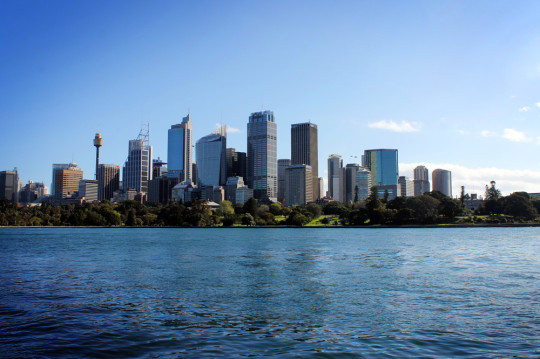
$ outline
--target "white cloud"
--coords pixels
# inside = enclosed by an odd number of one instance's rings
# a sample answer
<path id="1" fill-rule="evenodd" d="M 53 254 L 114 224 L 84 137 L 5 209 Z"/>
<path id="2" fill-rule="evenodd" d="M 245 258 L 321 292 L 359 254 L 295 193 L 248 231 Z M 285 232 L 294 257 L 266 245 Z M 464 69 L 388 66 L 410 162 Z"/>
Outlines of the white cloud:
<path id="1" fill-rule="evenodd" d="M 538 102 L 537 101 L 536 106 L 540 108 L 540 102 Z"/>
<path id="2" fill-rule="evenodd" d="M 530 110 L 531 108 L 528 106 L 524 106 L 518 110 L 521 112 L 526 112 Z"/>
<path id="3" fill-rule="evenodd" d="M 227 133 L 241 133 L 242 131 L 240 129 L 228 126 L 227 124 L 226 126 L 225 124 Z M 222 126 L 222 124 L 216 123 L 216 129 Z"/>
<path id="4" fill-rule="evenodd" d="M 496 181 L 496 185 L 505 196 L 513 192 L 522 191 L 536 193 L 540 192 L 540 171 L 524 170 L 514 170 L 494 167 L 486 168 L 470 168 L 460 165 L 445 163 L 440 164 L 432 163 L 399 163 L 399 169 L 400 175 L 404 175 L 413 179 L 413 171 L 416 166 L 423 165 L 430 171 L 430 177 L 433 170 L 438 168 L 452 171 L 453 197 L 459 196 L 460 192 L 460 186 L 465 186 L 466 193 L 476 193 L 483 196 L 485 191 L 485 186 L 492 180 Z"/>
<path id="5" fill-rule="evenodd" d="M 407 121 L 401 121 L 401 123 L 398 123 L 392 120 L 389 121 L 385 120 L 380 121 L 368 124 L 368 127 L 373 128 L 388 130 L 396 132 L 416 132 L 420 130 L 420 125 L 416 123 L 412 123 Z"/>
<path id="6" fill-rule="evenodd" d="M 502 137 L 510 141 L 515 142 L 531 142 L 532 140 L 531 138 L 527 137 L 525 133 L 520 131 L 514 130 L 516 129 L 507 128 L 506 130 L 505 128 Z"/>
<path id="7" fill-rule="evenodd" d="M 482 130 L 484 131 L 480 131 L 482 132 L 480 133 L 482 137 L 494 137 L 498 135 L 495 132 L 487 130 Z"/>

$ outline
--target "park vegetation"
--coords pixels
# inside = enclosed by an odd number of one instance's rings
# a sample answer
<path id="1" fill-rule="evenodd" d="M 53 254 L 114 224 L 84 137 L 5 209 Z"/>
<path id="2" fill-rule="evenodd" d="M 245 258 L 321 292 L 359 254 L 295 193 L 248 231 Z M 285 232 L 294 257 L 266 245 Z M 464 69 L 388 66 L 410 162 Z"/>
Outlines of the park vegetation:
<path id="1" fill-rule="evenodd" d="M 314 203 L 300 206 L 285 207 L 280 204 L 260 204 L 252 197 L 244 205 L 222 200 L 217 209 L 212 210 L 204 199 L 184 204 L 146 205 L 133 201 L 114 203 L 107 201 L 77 205 L 71 204 L 56 206 L 45 204 L 38 206 L 19 207 L 6 200 L 0 201 L 0 226 L 89 226 L 136 227 L 140 226 L 157 227 L 208 227 L 293 226 L 380 226 L 433 225 L 494 223 L 531 223 L 536 221 L 540 210 L 540 199 L 536 197 L 532 198 L 525 192 L 516 192 L 503 198 L 495 186 L 495 182 L 491 182 L 490 186 L 486 186 L 485 202 L 474 212 L 465 206 L 466 195 L 462 193 L 460 199 L 452 199 L 437 191 L 414 197 L 398 197 L 389 201 L 386 196 L 378 199 L 376 187 L 372 188 L 369 197 L 364 201 L 356 201 L 350 205 L 334 201 L 322 206 Z"/>

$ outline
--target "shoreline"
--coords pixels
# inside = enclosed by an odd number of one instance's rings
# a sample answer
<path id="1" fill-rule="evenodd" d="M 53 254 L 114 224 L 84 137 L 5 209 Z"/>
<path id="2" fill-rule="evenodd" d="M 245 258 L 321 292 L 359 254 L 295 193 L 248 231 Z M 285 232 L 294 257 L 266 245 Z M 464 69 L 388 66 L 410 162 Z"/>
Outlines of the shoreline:
<path id="1" fill-rule="evenodd" d="M 86 228 L 95 229 L 99 228 L 108 229 L 161 229 L 165 228 L 200 229 L 276 229 L 282 228 L 311 229 L 342 229 L 346 228 L 365 229 L 378 229 L 401 228 L 409 228 L 413 229 L 424 228 L 489 228 L 534 227 L 540 227 L 540 223 L 503 223 L 499 224 L 481 223 L 479 224 L 441 224 L 417 225 L 413 224 L 409 225 L 389 225 L 367 226 L 300 226 L 282 225 L 252 226 L 209 227 L 177 226 L 0 226 L 0 229 L 63 229 Z"/>

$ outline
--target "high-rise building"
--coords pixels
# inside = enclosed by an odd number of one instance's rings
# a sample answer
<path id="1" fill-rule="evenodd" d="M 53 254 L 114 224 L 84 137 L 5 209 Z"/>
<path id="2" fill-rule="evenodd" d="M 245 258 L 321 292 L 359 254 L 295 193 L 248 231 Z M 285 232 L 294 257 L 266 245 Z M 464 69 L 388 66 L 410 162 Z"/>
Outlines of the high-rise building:
<path id="1" fill-rule="evenodd" d="M 120 170 L 118 165 L 110 164 L 100 164 L 98 168 L 98 200 L 112 200 L 114 196 L 114 192 L 120 188 Z"/>
<path id="2" fill-rule="evenodd" d="M 86 202 L 93 202 L 98 200 L 98 181 L 96 180 L 81 180 L 79 183 L 79 187 L 78 192 L 79 198 L 85 198 Z"/>
<path id="3" fill-rule="evenodd" d="M 247 180 L 247 156 L 245 152 L 238 152 L 233 148 L 227 148 L 226 150 L 227 178 L 231 177 L 235 177 L 237 176 L 241 177 L 245 180 Z"/>
<path id="4" fill-rule="evenodd" d="M 278 202 L 283 203 L 285 203 L 286 181 L 286 168 L 290 166 L 291 164 L 291 160 L 289 159 L 279 159 L 278 162 L 278 193 L 277 198 Z"/>
<path id="5" fill-rule="evenodd" d="M 355 195 L 357 194 L 358 198 L 358 201 L 362 201 L 367 199 L 370 193 L 371 185 L 372 187 L 371 180 L 371 174 L 369 170 L 363 167 L 358 167 L 356 172 Z"/>
<path id="6" fill-rule="evenodd" d="M 201 138 L 196 142 L 196 161 L 198 168 L 198 178 L 199 186 L 211 186 L 218 187 L 226 184 L 226 127 L 222 126 L 211 134 Z"/>
<path id="7" fill-rule="evenodd" d="M 433 191 L 439 191 L 449 197 L 452 197 L 452 186 L 451 171 L 446 170 L 442 169 L 436 169 L 432 171 L 432 181 Z"/>
<path id="8" fill-rule="evenodd" d="M 328 157 L 328 191 L 330 198 L 335 199 L 333 200 L 338 200 L 339 192 L 334 193 L 334 189 L 339 189 L 339 176 L 340 178 L 339 171 L 343 166 L 342 157 L 339 155 L 333 154 Z"/>
<path id="9" fill-rule="evenodd" d="M 172 189 L 179 183 L 179 179 L 177 174 L 170 174 L 166 173 L 158 177 L 154 177 L 149 183 L 148 202 L 158 204 L 156 203 L 160 203 L 165 205 L 172 202 Z"/>
<path id="10" fill-rule="evenodd" d="M 313 179 L 312 180 L 313 198 L 307 202 L 315 201 L 320 198 L 318 179 L 318 134 L 317 125 L 309 122 L 307 123 L 292 124 L 291 129 L 291 165 L 304 164 L 311 166 Z"/>
<path id="11" fill-rule="evenodd" d="M 250 115 L 247 127 L 247 146 L 248 168 L 248 186 L 254 190 L 254 197 L 263 202 L 277 202 L 277 127 L 274 116 L 273 111 L 264 111 L 262 112 L 255 112 Z"/>
<path id="12" fill-rule="evenodd" d="M 198 185 L 198 167 L 196 163 L 192 163 L 192 176 L 191 183 L 196 186 Z"/>
<path id="13" fill-rule="evenodd" d="M 323 177 L 319 177 L 318 180 L 318 184 L 320 196 L 321 198 L 325 197 L 324 192 L 324 179 Z"/>
<path id="14" fill-rule="evenodd" d="M 414 182 L 409 179 L 409 178 L 404 176 L 400 176 L 398 179 L 398 183 L 400 187 L 400 195 L 404 197 L 413 197 L 414 195 Z"/>
<path id="15" fill-rule="evenodd" d="M 54 185 L 55 189 L 54 198 L 56 201 L 60 201 L 71 195 L 79 190 L 79 183 L 83 178 L 83 171 L 73 162 L 69 164 L 67 169 L 55 169 L 55 180 Z"/>
<path id="16" fill-rule="evenodd" d="M 286 191 L 285 198 L 287 206 L 300 205 L 306 204 L 311 201 L 313 194 L 313 182 L 311 170 L 311 166 L 303 164 L 298 165 L 292 165 L 286 168 Z"/>
<path id="17" fill-rule="evenodd" d="M 34 201 L 47 195 L 48 193 L 48 189 L 43 182 L 39 182 L 35 183 L 30 180 L 22 189 L 19 193 L 19 202 L 26 204 L 34 202 Z"/>
<path id="18" fill-rule="evenodd" d="M 128 158 L 123 169 L 123 190 L 133 189 L 138 193 L 142 192 L 147 193 L 148 191 L 148 183 L 152 178 L 152 146 L 148 145 L 149 133 L 148 129 L 142 128 L 137 139 L 129 141 L 129 150 Z"/>
<path id="19" fill-rule="evenodd" d="M 168 155 L 167 159 L 168 163 L 168 171 L 171 173 L 178 173 L 181 182 L 193 178 L 192 171 L 193 156 L 192 153 L 192 124 L 190 120 L 190 113 L 187 116 L 183 118 L 182 123 L 174 125 L 168 131 Z"/>
<path id="20" fill-rule="evenodd" d="M 153 159 L 152 164 L 152 177 L 155 178 L 159 177 L 167 173 L 168 173 L 167 167 L 165 166 L 167 163 L 162 161 L 158 156 L 158 159 Z"/>
<path id="21" fill-rule="evenodd" d="M 429 173 L 427 167 L 420 165 L 422 166 L 417 166 L 414 170 L 414 196 L 418 196 L 430 191 Z"/>
<path id="22" fill-rule="evenodd" d="M 18 197 L 19 189 L 19 178 L 17 168 L 12 171 L 0 171 L 0 199 L 7 199 L 13 203 L 18 203 L 19 199 Z"/>
<path id="23" fill-rule="evenodd" d="M 58 169 L 68 169 L 68 168 L 70 164 L 66 163 L 67 164 L 53 164 L 52 167 L 52 174 L 51 191 L 51 195 L 54 196 L 55 194 L 55 171 Z"/>
<path id="24" fill-rule="evenodd" d="M 398 149 L 375 149 L 373 150 L 365 150 L 363 159 L 364 163 L 363 165 L 371 171 L 372 181 L 372 185 L 379 187 L 379 193 L 388 191 L 389 195 L 388 199 L 392 199 L 400 195 L 400 189 L 398 185 L 398 178 L 399 174 L 398 167 Z"/>

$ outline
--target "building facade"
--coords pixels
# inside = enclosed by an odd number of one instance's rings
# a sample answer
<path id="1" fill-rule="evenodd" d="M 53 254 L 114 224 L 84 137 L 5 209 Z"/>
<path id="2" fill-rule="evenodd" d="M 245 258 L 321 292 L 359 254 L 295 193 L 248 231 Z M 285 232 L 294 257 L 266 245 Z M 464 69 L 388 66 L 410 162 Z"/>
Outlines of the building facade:
<path id="1" fill-rule="evenodd" d="M 309 202 L 319 199 L 322 195 L 319 193 L 318 176 L 318 132 L 317 125 L 308 122 L 308 123 L 291 124 L 291 165 L 305 164 L 311 166 L 312 170 L 312 180 L 313 198 Z"/>
<path id="2" fill-rule="evenodd" d="M 13 203 L 18 203 L 19 199 L 19 178 L 17 168 L 12 171 L 0 171 L 0 200 L 7 199 Z"/>
<path id="3" fill-rule="evenodd" d="M 84 180 L 84 179 L 79 182 L 79 187 L 78 192 L 79 198 L 83 198 L 87 202 L 93 202 L 98 200 L 98 181 L 96 180 Z"/>
<path id="4" fill-rule="evenodd" d="M 414 196 L 418 196 L 428 192 L 430 192 L 430 188 L 429 173 L 428 169 L 424 166 L 420 165 L 422 166 L 417 166 L 414 170 Z"/>
<path id="5" fill-rule="evenodd" d="M 248 187 L 253 189 L 255 198 L 263 202 L 277 202 L 277 127 L 274 116 L 273 111 L 264 111 L 262 112 L 255 112 L 250 115 L 247 127 L 247 144 L 248 172 L 247 177 Z"/>
<path id="6" fill-rule="evenodd" d="M 227 178 L 231 177 L 235 177 L 237 176 L 241 177 L 245 180 L 247 180 L 247 154 L 244 152 L 238 152 L 233 148 L 226 148 L 226 161 L 227 167 L 226 174 Z"/>
<path id="7" fill-rule="evenodd" d="M 83 171 L 73 162 L 69 164 L 67 169 L 55 169 L 55 176 L 54 188 L 55 186 L 54 200 L 60 201 L 72 195 L 79 190 L 79 183 L 83 178 Z"/>
<path id="8" fill-rule="evenodd" d="M 152 178 L 152 148 L 148 143 L 148 131 L 142 129 L 137 139 L 129 141 L 128 158 L 123 169 L 123 190 L 132 189 L 139 193 L 141 192 L 146 193 L 148 192 L 148 183 Z"/>
<path id="9" fill-rule="evenodd" d="M 400 195 L 403 197 L 413 197 L 415 194 L 414 190 L 415 188 L 415 183 L 409 179 L 410 178 L 404 176 L 400 176 L 398 179 L 398 183 L 400 187 Z"/>
<path id="10" fill-rule="evenodd" d="M 167 154 L 168 168 L 169 172 L 178 174 L 181 182 L 187 179 L 192 179 L 192 165 L 193 161 L 192 146 L 192 138 L 193 134 L 192 124 L 190 120 L 190 113 L 182 120 L 181 124 L 172 125 L 168 132 L 168 150 Z"/>
<path id="11" fill-rule="evenodd" d="M 400 189 L 398 185 L 399 170 L 398 169 L 398 149 L 374 149 L 372 150 L 365 150 L 363 158 L 363 165 L 371 171 L 371 181 L 373 186 L 380 187 L 379 192 L 383 192 L 388 191 L 390 200 L 400 195 Z"/>
<path id="12" fill-rule="evenodd" d="M 311 166 L 303 164 L 293 165 L 286 168 L 286 191 L 285 200 L 287 206 L 302 205 L 312 201 L 313 195 L 313 179 L 311 170 Z"/>
<path id="13" fill-rule="evenodd" d="M 329 197 L 335 200 L 339 200 L 339 192 L 336 192 L 336 190 L 339 191 L 339 185 L 340 171 L 343 166 L 342 156 L 341 155 L 331 154 L 328 159 L 328 193 Z"/>
<path id="14" fill-rule="evenodd" d="M 435 169 L 432 173 L 432 181 L 433 191 L 439 191 L 449 197 L 452 197 L 452 185 L 451 172 L 447 170 L 441 169 Z"/>
<path id="15" fill-rule="evenodd" d="M 215 186 L 213 187 L 224 186 L 226 183 L 226 135 L 225 125 L 212 133 L 198 140 L 196 144 L 196 161 L 198 169 L 198 186 Z"/>
<path id="16" fill-rule="evenodd" d="M 112 200 L 114 196 L 114 192 L 120 188 L 120 169 L 118 165 L 110 164 L 100 164 L 98 168 L 98 200 Z"/>
<path id="17" fill-rule="evenodd" d="M 289 159 L 279 159 L 278 162 L 278 193 L 277 198 L 278 202 L 285 204 L 286 180 L 286 168 L 290 166 L 291 166 L 291 160 Z"/>
<path id="18" fill-rule="evenodd" d="M 356 174 L 356 192 L 358 196 L 358 201 L 363 201 L 367 199 L 370 193 L 371 185 L 372 187 L 371 180 L 371 174 L 369 170 L 363 167 L 358 167 Z"/>

